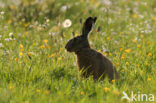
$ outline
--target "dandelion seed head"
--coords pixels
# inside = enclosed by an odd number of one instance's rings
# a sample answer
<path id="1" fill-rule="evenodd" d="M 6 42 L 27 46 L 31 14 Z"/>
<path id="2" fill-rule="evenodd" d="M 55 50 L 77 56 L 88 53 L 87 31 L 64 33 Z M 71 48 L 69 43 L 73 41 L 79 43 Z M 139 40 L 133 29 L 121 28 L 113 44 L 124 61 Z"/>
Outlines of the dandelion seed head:
<path id="1" fill-rule="evenodd" d="M 70 27 L 72 24 L 71 20 L 70 19 L 66 19 L 62 24 L 63 27 L 66 28 Z"/>

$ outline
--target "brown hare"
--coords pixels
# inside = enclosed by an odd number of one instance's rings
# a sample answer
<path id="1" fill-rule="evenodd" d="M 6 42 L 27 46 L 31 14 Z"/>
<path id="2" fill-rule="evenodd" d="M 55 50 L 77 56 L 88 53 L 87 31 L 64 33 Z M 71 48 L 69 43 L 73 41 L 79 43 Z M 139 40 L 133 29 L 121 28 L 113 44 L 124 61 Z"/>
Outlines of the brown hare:
<path id="1" fill-rule="evenodd" d="M 109 80 L 110 81 L 114 79 L 119 79 L 120 77 L 116 70 L 115 66 L 114 68 L 112 62 L 102 54 L 91 48 L 88 41 L 88 35 L 89 33 L 92 29 L 96 21 L 97 17 L 88 17 L 85 22 L 82 29 L 82 35 L 72 38 L 74 39 L 69 40 L 65 47 L 68 52 L 75 52 L 75 53 L 77 57 L 77 63 L 79 67 L 79 71 L 83 72 L 82 73 L 82 76 L 87 77 L 91 75 L 92 75 L 94 80 L 103 79 L 104 79 L 104 77 L 108 76 Z"/>

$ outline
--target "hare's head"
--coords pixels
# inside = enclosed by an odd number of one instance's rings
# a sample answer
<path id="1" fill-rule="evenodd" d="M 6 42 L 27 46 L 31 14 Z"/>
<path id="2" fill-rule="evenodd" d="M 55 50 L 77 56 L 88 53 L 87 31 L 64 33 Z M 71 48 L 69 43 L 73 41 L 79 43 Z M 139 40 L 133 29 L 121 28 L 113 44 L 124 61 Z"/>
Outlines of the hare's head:
<path id="1" fill-rule="evenodd" d="M 88 17 L 85 22 L 82 29 L 82 34 L 79 36 L 72 38 L 74 39 L 69 40 L 65 47 L 68 52 L 76 52 L 84 48 L 88 48 L 89 46 L 88 39 L 88 35 L 89 33 L 92 29 L 96 21 L 97 17 L 92 18 L 94 17 Z"/>

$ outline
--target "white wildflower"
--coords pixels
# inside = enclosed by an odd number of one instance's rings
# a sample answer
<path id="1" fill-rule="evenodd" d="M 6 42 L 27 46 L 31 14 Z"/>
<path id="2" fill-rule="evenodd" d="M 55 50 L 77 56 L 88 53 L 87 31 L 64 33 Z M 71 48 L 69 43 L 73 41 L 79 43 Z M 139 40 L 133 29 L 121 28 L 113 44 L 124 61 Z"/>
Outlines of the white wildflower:
<path id="1" fill-rule="evenodd" d="M 114 42 L 115 44 L 119 44 L 119 42 L 115 40 Z"/>
<path id="2" fill-rule="evenodd" d="M 65 12 L 67 10 L 67 6 L 65 5 L 63 6 L 62 6 L 60 10 L 63 12 Z"/>
<path id="3" fill-rule="evenodd" d="M 138 41 L 138 37 L 135 37 L 134 40 L 137 41 Z"/>
<path id="4" fill-rule="evenodd" d="M 105 52 L 108 50 L 103 46 L 102 47 L 102 51 Z"/>
<path id="5" fill-rule="evenodd" d="M 141 33 L 145 33 L 145 31 L 141 31 Z"/>
<path id="6" fill-rule="evenodd" d="M 4 26 L 4 30 L 8 31 L 8 26 Z"/>
<path id="7" fill-rule="evenodd" d="M 50 37 L 51 36 L 55 36 L 56 34 L 56 32 L 49 32 Z"/>
<path id="8" fill-rule="evenodd" d="M 48 19 L 46 19 L 47 24 L 50 20 Z"/>
<path id="9" fill-rule="evenodd" d="M 67 28 L 71 26 L 72 24 L 71 20 L 70 19 L 66 19 L 63 23 L 62 26 L 65 28 Z"/>
<path id="10" fill-rule="evenodd" d="M 3 45 L 4 44 L 0 43 L 0 47 L 3 47 Z"/>
<path id="11" fill-rule="evenodd" d="M 0 15 L 4 15 L 5 12 L 1 11 L 0 14 Z"/>
<path id="12" fill-rule="evenodd" d="M 4 40 L 9 42 L 11 40 L 8 38 L 4 38 L 6 39 Z"/>
<path id="13" fill-rule="evenodd" d="M 15 40 L 15 38 L 8 38 L 11 40 Z"/>
<path id="14" fill-rule="evenodd" d="M 112 2 L 109 0 L 105 0 L 103 1 L 101 0 L 101 2 L 108 6 L 112 5 Z"/>
<path id="15" fill-rule="evenodd" d="M 139 16 L 142 20 L 144 17 L 144 15 L 139 15 Z"/>
<path id="16" fill-rule="evenodd" d="M 10 37 L 14 35 L 13 34 L 12 32 L 10 33 L 9 34 Z"/>

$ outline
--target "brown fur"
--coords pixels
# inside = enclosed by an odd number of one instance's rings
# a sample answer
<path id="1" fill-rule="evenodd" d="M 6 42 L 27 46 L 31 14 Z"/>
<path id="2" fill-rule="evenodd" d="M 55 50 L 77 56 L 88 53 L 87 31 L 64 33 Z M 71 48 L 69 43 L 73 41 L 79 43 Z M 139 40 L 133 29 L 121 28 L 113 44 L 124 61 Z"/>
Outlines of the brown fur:
<path id="1" fill-rule="evenodd" d="M 113 79 L 114 79 L 114 78 L 114 74 L 116 77 L 115 77 L 117 79 L 119 79 L 119 74 L 115 71 L 117 70 L 114 70 L 112 62 L 110 60 L 100 53 L 90 48 L 85 48 L 87 49 L 84 49 L 78 52 L 76 52 L 77 58 L 77 62 L 79 67 L 79 71 L 83 70 L 82 71 L 82 75 L 85 77 L 88 77 L 89 75 L 93 75 L 93 78 L 96 80 L 100 78 L 101 79 L 102 79 L 107 75 L 110 81 Z"/>
<path id="2" fill-rule="evenodd" d="M 89 17 L 84 24 L 83 31 L 82 35 L 74 38 L 69 41 L 66 46 L 67 51 L 71 52 L 75 52 L 75 53 L 77 57 L 77 63 L 79 67 L 79 72 L 80 70 L 82 72 L 82 76 L 87 78 L 88 77 L 91 75 L 93 76 L 94 80 L 103 79 L 104 79 L 107 75 L 110 81 L 113 79 L 119 79 L 120 76 L 119 75 L 117 72 L 115 67 L 113 67 L 113 65 L 111 61 L 106 57 L 100 53 L 95 50 L 91 49 L 87 38 L 88 34 L 91 30 L 93 25 L 95 24 L 96 18 Z"/>

